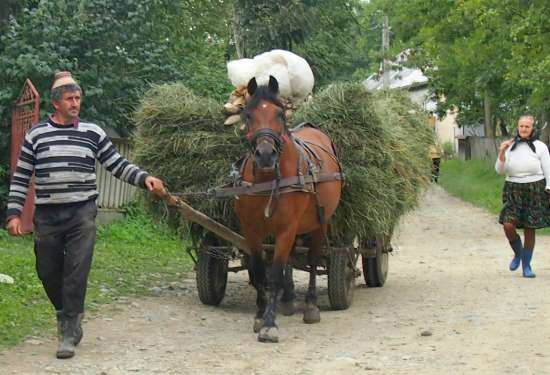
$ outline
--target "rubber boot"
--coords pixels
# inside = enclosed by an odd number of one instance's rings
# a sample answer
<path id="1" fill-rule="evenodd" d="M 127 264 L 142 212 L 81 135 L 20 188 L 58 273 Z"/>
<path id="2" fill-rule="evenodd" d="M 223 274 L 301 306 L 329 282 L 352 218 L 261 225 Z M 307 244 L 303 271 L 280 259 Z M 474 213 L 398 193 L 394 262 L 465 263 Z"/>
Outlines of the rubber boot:
<path id="1" fill-rule="evenodd" d="M 84 315 L 84 313 L 79 313 L 77 316 L 75 332 L 75 338 L 74 345 L 77 346 L 80 342 L 83 336 L 82 322 Z"/>
<path id="2" fill-rule="evenodd" d="M 522 259 L 523 277 L 529 278 L 533 278 L 537 275 L 532 271 L 530 263 L 532 258 L 534 249 L 524 249 Z"/>
<path id="3" fill-rule="evenodd" d="M 56 310 L 57 329 L 57 335 L 59 344 L 61 342 L 63 337 L 62 333 L 62 329 L 63 311 L 61 310 Z"/>
<path id="4" fill-rule="evenodd" d="M 514 241 L 510 241 L 510 245 L 512 248 L 514 252 L 514 257 L 510 263 L 509 267 L 510 271 L 514 271 L 518 268 L 521 263 L 523 251 L 522 243 L 521 242 L 521 238 L 518 236 Z"/>
<path id="5" fill-rule="evenodd" d="M 75 354 L 75 343 L 77 340 L 77 322 L 78 316 L 70 317 L 63 315 L 61 321 L 62 335 L 62 339 L 60 342 L 56 353 L 56 357 L 60 359 L 65 359 L 73 357 Z"/>

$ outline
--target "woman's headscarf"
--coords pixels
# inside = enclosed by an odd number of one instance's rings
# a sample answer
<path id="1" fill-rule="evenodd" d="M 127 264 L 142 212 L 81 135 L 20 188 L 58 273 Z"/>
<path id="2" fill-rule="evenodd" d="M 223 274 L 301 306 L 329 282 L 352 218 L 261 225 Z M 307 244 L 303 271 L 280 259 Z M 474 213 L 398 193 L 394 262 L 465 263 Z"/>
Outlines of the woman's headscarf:
<path id="1" fill-rule="evenodd" d="M 513 145 L 511 147 L 510 151 L 513 151 L 519 143 L 524 142 L 526 142 L 533 152 L 537 152 L 535 146 L 533 142 L 538 139 L 538 135 L 535 130 L 534 128 L 532 132 L 529 137 L 524 139 L 519 136 L 519 131 L 517 131 L 516 136 L 515 136 Z"/>

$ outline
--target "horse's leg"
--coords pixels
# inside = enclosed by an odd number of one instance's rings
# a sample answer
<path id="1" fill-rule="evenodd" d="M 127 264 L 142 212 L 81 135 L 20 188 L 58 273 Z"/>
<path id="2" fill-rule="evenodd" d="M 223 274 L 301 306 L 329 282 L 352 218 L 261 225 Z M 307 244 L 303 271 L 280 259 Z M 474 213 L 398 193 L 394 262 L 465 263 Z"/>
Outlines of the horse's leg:
<path id="1" fill-rule="evenodd" d="M 248 270 L 251 283 L 256 290 L 257 294 L 256 302 L 257 310 L 254 320 L 253 330 L 257 334 L 263 325 L 263 315 L 264 315 L 267 303 L 266 296 L 266 286 L 267 282 L 266 277 L 266 269 L 262 255 L 262 251 L 256 251 L 251 256 Z"/>
<path id="2" fill-rule="evenodd" d="M 267 305 L 264 316 L 264 323 L 259 332 L 258 340 L 262 342 L 278 342 L 278 329 L 275 323 L 276 318 L 278 298 L 281 290 L 284 286 L 284 281 L 283 270 L 288 262 L 288 257 L 294 242 L 296 231 L 296 226 L 288 229 L 283 233 L 276 235 L 276 243 L 274 253 L 273 262 L 269 271 L 268 282 Z"/>
<path id="3" fill-rule="evenodd" d="M 254 230 L 248 228 L 247 226 L 243 225 L 243 232 L 251 251 L 248 267 L 250 282 L 256 290 L 257 294 L 256 302 L 257 310 L 254 321 L 253 330 L 256 334 L 263 325 L 263 317 L 267 303 L 266 296 L 266 286 L 267 284 L 265 264 L 263 258 L 263 238 L 257 235 Z"/>
<path id="4" fill-rule="evenodd" d="M 311 233 L 311 245 L 308 252 L 308 261 L 310 269 L 309 282 L 307 294 L 306 293 L 303 321 L 309 324 L 320 322 L 320 311 L 317 305 L 316 274 L 317 265 L 322 254 L 322 249 L 325 242 L 325 236 L 322 228 L 320 228 Z"/>
<path id="5" fill-rule="evenodd" d="M 282 315 L 286 316 L 290 316 L 294 314 L 296 310 L 295 300 L 296 294 L 295 296 L 293 277 L 293 270 L 291 265 L 288 262 L 286 266 L 283 270 L 283 292 L 281 297 L 281 301 L 279 305 L 279 310 Z"/>

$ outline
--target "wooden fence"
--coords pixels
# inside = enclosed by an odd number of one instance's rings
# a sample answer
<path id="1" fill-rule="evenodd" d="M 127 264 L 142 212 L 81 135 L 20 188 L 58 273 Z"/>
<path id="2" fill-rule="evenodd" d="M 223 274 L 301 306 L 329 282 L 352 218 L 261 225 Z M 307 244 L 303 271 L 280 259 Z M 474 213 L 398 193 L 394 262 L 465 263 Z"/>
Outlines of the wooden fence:
<path id="1" fill-rule="evenodd" d="M 501 138 L 490 138 L 474 136 L 469 136 L 458 139 L 458 153 L 459 159 L 464 160 L 478 159 L 496 160 L 500 143 L 505 139 Z"/>

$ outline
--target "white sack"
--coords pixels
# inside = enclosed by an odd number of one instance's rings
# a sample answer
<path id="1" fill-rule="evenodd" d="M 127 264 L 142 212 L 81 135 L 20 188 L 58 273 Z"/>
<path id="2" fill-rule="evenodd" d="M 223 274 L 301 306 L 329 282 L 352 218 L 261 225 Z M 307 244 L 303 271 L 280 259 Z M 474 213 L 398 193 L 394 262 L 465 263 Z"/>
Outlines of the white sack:
<path id="1" fill-rule="evenodd" d="M 246 86 L 252 77 L 256 77 L 258 84 L 263 85 L 267 84 L 270 75 L 274 76 L 277 80 L 279 84 L 280 94 L 294 101 L 300 101 L 307 97 L 312 91 L 314 83 L 314 78 L 312 70 L 306 60 L 291 52 L 283 50 L 274 50 L 258 55 L 252 59 L 243 59 L 230 61 L 227 65 L 229 78 L 235 87 Z"/>

